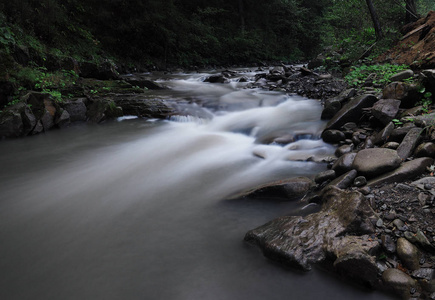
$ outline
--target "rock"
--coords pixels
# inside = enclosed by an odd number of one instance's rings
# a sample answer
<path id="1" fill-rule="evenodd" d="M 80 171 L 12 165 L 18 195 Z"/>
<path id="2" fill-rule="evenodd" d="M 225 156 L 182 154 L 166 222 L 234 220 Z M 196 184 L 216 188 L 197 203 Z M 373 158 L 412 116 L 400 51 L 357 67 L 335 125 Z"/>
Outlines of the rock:
<path id="1" fill-rule="evenodd" d="M 404 299 L 408 299 L 410 296 L 410 290 L 416 286 L 415 281 L 409 276 L 403 272 L 397 269 L 390 268 L 383 272 L 382 276 L 382 280 L 386 288 L 390 291 Z"/>
<path id="2" fill-rule="evenodd" d="M 65 110 L 62 110 L 60 114 L 55 120 L 55 125 L 59 127 L 59 128 L 63 128 L 68 126 L 71 122 L 70 121 L 70 117 L 69 113 Z"/>
<path id="3" fill-rule="evenodd" d="M 335 179 L 336 177 L 336 172 L 333 170 L 328 170 L 317 174 L 315 177 L 314 181 L 318 184 L 320 184 L 326 181 Z"/>
<path id="4" fill-rule="evenodd" d="M 333 239 L 328 243 L 326 248 L 327 256 L 333 259 L 335 258 L 333 265 L 337 273 L 342 275 L 344 277 L 349 278 L 363 285 L 371 287 L 376 285 L 378 277 L 379 269 L 377 266 L 375 258 L 372 254 L 376 252 L 379 247 L 379 242 L 370 240 L 369 236 L 365 235 L 363 236 L 349 236 Z"/>
<path id="5" fill-rule="evenodd" d="M 242 191 L 236 194 L 229 196 L 229 199 L 234 199 L 246 196 L 257 197 L 277 198 L 281 198 L 292 199 L 299 198 L 305 194 L 314 186 L 314 181 L 306 177 L 297 177 L 283 180 L 275 181 L 260 185 L 248 190 Z"/>
<path id="6" fill-rule="evenodd" d="M 326 129 L 337 129 L 349 122 L 354 122 L 355 120 L 359 120 L 363 113 L 362 109 L 372 107 L 377 100 L 376 96 L 370 95 L 362 95 L 355 98 L 345 105 L 326 125 Z"/>
<path id="7" fill-rule="evenodd" d="M 410 270 L 416 270 L 420 268 L 420 263 L 419 265 L 420 258 L 420 254 L 417 248 L 417 247 L 410 243 L 407 239 L 403 238 L 399 238 L 397 241 L 397 254 L 404 266 Z"/>
<path id="8" fill-rule="evenodd" d="M 122 108 L 124 115 L 133 115 L 141 117 L 152 118 L 161 118 L 163 119 L 169 116 L 170 114 L 175 112 L 174 108 L 170 106 L 170 104 L 163 100 L 158 98 L 147 98 L 140 95 L 136 96 L 128 95 L 119 95 L 114 98 L 115 104 Z"/>
<path id="9" fill-rule="evenodd" d="M 367 184 L 367 179 L 363 176 L 359 176 L 355 178 L 354 182 L 354 186 L 359 187 L 361 187 Z"/>
<path id="10" fill-rule="evenodd" d="M 338 157 L 340 157 L 345 154 L 352 152 L 354 148 L 354 145 L 352 144 L 348 145 L 344 145 L 336 149 L 335 154 Z"/>
<path id="11" fill-rule="evenodd" d="M 420 144 L 416 149 L 414 153 L 414 157 L 428 157 L 435 158 L 435 144 L 431 142 L 427 142 L 427 143 Z"/>
<path id="12" fill-rule="evenodd" d="M 383 91 L 383 99 L 394 99 L 401 100 L 401 106 L 405 108 L 410 108 L 414 106 L 416 102 L 420 101 L 420 95 L 416 84 L 412 84 L 401 82 L 393 82 L 386 86 Z"/>
<path id="13" fill-rule="evenodd" d="M 71 122 L 84 121 L 86 120 L 86 115 L 87 109 L 86 105 L 87 99 L 85 98 L 75 98 L 77 99 L 72 99 L 68 100 L 63 104 L 63 108 L 67 111 L 70 116 L 70 120 Z"/>
<path id="14" fill-rule="evenodd" d="M 411 129 L 415 128 L 417 127 L 413 124 L 409 124 L 399 128 L 394 129 L 389 138 L 388 141 L 395 142 L 402 142 L 402 141 L 406 135 Z"/>
<path id="15" fill-rule="evenodd" d="M 396 169 L 401 164 L 401 160 L 396 151 L 394 150 L 383 148 L 373 148 L 371 149 L 365 149 L 358 152 L 353 162 L 352 167 L 356 169 L 358 173 L 371 178 L 389 171 Z"/>
<path id="16" fill-rule="evenodd" d="M 142 79 L 138 78 L 139 79 L 130 79 L 126 81 L 131 84 L 133 86 L 137 86 L 141 88 L 145 88 L 151 90 L 160 90 L 165 89 L 164 87 L 157 83 L 151 80 L 146 79 Z"/>
<path id="17" fill-rule="evenodd" d="M 416 186 L 428 184 L 435 185 L 435 177 L 431 176 L 427 177 L 425 177 L 411 183 L 412 185 Z"/>
<path id="18" fill-rule="evenodd" d="M 335 179 L 328 184 L 327 187 L 336 187 L 341 189 L 345 189 L 351 186 L 355 179 L 357 175 L 357 171 L 356 170 L 352 170 L 348 172 Z M 323 192 L 322 190 L 322 193 L 328 189 L 325 188 Z"/>
<path id="19" fill-rule="evenodd" d="M 346 139 L 345 135 L 342 131 L 333 129 L 329 130 L 324 130 L 321 136 L 321 137 L 326 143 L 330 143 L 332 144 L 337 143 Z"/>
<path id="20" fill-rule="evenodd" d="M 304 76 L 309 76 L 314 74 L 313 71 L 305 67 L 301 67 L 300 70 L 300 71 L 303 77 Z"/>
<path id="21" fill-rule="evenodd" d="M 398 73 L 392 76 L 390 79 L 391 82 L 400 81 L 402 81 L 406 79 L 411 78 L 414 76 L 414 72 L 411 70 L 405 70 L 403 71 Z"/>
<path id="22" fill-rule="evenodd" d="M 391 122 L 389 122 L 383 129 L 376 134 L 372 140 L 373 144 L 375 145 L 379 145 L 384 143 L 387 141 L 394 130 L 394 124 Z"/>
<path id="23" fill-rule="evenodd" d="M 392 121 L 396 116 L 398 114 L 401 101 L 393 99 L 382 99 L 377 102 L 374 105 L 372 109 L 372 113 L 375 118 L 383 124 L 386 125 Z"/>
<path id="24" fill-rule="evenodd" d="M 381 236 L 382 246 L 385 251 L 390 254 L 394 254 L 396 251 L 396 246 L 392 238 L 388 235 L 385 235 L 385 234 Z"/>
<path id="25" fill-rule="evenodd" d="M 337 175 L 341 175 L 349 171 L 353 168 L 353 162 L 357 154 L 358 153 L 348 153 L 341 156 L 333 165 L 331 169 L 335 171 Z"/>
<path id="26" fill-rule="evenodd" d="M 392 171 L 374 179 L 370 180 L 367 184 L 372 187 L 375 186 L 386 183 L 390 183 L 403 181 L 415 178 L 425 172 L 427 167 L 433 163 L 433 159 L 429 158 L 419 158 L 408 162 L 404 163 L 398 168 L 396 170 Z"/>
<path id="27" fill-rule="evenodd" d="M 339 102 L 337 103 L 343 104 L 343 103 L 356 95 L 356 90 L 353 88 L 342 91 L 340 94 L 335 97 L 328 99 L 325 102 L 325 107 L 334 102 Z"/>
<path id="28" fill-rule="evenodd" d="M 429 251 L 433 251 L 434 249 L 430 242 L 426 236 L 421 230 L 417 230 L 417 232 L 415 235 L 415 239 L 417 244 L 421 246 L 422 248 L 427 250 Z"/>
<path id="29" fill-rule="evenodd" d="M 383 145 L 382 144 L 382 148 L 386 148 L 390 149 L 395 150 L 399 147 L 400 144 L 396 142 L 389 142 L 387 143 Z"/>
<path id="30" fill-rule="evenodd" d="M 341 103 L 339 101 L 336 101 L 329 103 L 324 109 L 322 112 L 321 117 L 322 120 L 328 120 L 332 118 L 339 112 L 342 107 Z"/>
<path id="31" fill-rule="evenodd" d="M 22 135 L 23 129 L 23 122 L 21 114 L 17 112 L 13 112 L 11 109 L 0 114 L 0 137 L 18 137 Z"/>
<path id="32" fill-rule="evenodd" d="M 404 160 L 410 156 L 413 152 L 420 138 L 420 136 L 423 131 L 423 129 L 419 128 L 412 128 L 406 135 L 402 142 L 399 146 L 397 150 L 397 153 L 402 160 Z"/>
<path id="33" fill-rule="evenodd" d="M 345 192 L 331 186 L 325 193 L 323 197 L 324 205 L 321 211 L 304 217 L 300 216 L 285 216 L 274 220 L 266 224 L 248 232 L 245 237 L 246 241 L 254 243 L 262 249 L 264 255 L 269 258 L 303 270 L 307 270 L 311 269 L 311 265 L 325 260 L 328 245 L 333 239 L 343 237 L 346 233 L 361 234 L 372 233 L 374 229 L 369 216 L 374 216 L 374 212 L 369 206 L 363 195 L 357 192 Z"/>
<path id="34" fill-rule="evenodd" d="M 226 78 L 221 74 L 216 74 L 208 77 L 204 80 L 204 82 L 215 83 L 224 83 L 228 82 L 228 79 Z"/>
<path id="35" fill-rule="evenodd" d="M 36 118 L 29 107 L 26 105 L 24 108 L 24 109 L 21 114 L 22 119 L 23 123 L 23 135 L 27 135 L 33 131 L 36 125 L 38 120 Z"/>

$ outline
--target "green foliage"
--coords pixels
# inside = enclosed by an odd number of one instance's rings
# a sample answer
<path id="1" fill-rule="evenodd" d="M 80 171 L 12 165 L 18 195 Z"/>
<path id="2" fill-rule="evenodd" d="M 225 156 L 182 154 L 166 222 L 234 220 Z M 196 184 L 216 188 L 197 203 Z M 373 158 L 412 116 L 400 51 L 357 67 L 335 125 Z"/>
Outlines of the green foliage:
<path id="1" fill-rule="evenodd" d="M 373 84 L 385 85 L 390 82 L 391 77 L 399 72 L 410 68 L 405 65 L 383 64 L 367 65 L 363 64 L 363 65 L 352 67 L 351 71 L 345 76 L 345 79 L 349 85 L 354 86 L 360 86 L 365 83 L 367 79 L 372 80 Z"/>

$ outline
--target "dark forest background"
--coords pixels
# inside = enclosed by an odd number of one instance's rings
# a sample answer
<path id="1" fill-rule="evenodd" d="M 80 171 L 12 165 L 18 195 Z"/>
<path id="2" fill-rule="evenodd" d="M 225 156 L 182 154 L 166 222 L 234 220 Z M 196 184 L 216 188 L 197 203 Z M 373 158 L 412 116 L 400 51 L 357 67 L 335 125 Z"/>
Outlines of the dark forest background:
<path id="1" fill-rule="evenodd" d="M 113 0 L 109 1 L 91 0 L 0 0 L 0 53 L 3 58 L 3 65 L 7 67 L 6 57 L 17 50 L 34 53 L 32 57 L 72 57 L 79 61 L 98 61 L 109 58 L 126 63 L 148 65 L 154 64 L 183 66 L 225 64 L 243 64 L 262 61 L 293 61 L 309 59 L 322 52 L 324 47 L 331 46 L 342 51 L 345 58 L 356 57 L 376 41 L 376 35 L 365 0 L 270 0 L 266 1 L 252 0 Z M 384 33 L 385 48 L 400 36 L 399 28 L 408 22 L 405 7 L 408 2 L 414 2 L 416 14 L 423 15 L 435 7 L 433 0 L 372 0 Z"/>

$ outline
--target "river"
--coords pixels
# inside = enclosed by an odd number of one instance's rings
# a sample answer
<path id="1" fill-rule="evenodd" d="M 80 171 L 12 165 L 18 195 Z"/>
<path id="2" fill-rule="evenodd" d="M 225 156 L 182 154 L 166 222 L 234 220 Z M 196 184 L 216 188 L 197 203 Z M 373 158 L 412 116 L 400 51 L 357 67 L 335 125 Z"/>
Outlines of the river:
<path id="1" fill-rule="evenodd" d="M 264 258 L 257 248 L 242 242 L 246 232 L 278 216 L 301 212 L 298 203 L 282 199 L 255 198 L 229 199 L 233 194 L 266 182 L 296 176 L 309 176 L 326 168 L 324 164 L 304 161 L 309 157 L 320 158 L 333 154 L 334 149 L 318 139 L 324 124 L 320 119 L 321 107 L 317 101 L 247 87 L 250 83 L 238 83 L 236 78 L 229 84 L 212 84 L 202 82 L 207 73 L 162 75 L 158 81 L 171 89 L 163 91 L 149 91 L 153 95 L 183 99 L 179 106 L 187 112 L 182 116 L 174 116 L 169 120 L 150 120 L 127 117 L 97 125 L 81 124 L 31 137 L 0 142 L 0 299 L 148 299 L 172 299 L 176 300 L 199 299 L 388 299 L 384 295 L 366 291 L 342 282 L 329 274 L 316 270 L 305 274 L 287 269 Z M 259 143 L 279 134 L 291 136 L 293 141 L 286 145 Z M 242 75 L 252 79 L 255 74 L 246 70 Z"/>

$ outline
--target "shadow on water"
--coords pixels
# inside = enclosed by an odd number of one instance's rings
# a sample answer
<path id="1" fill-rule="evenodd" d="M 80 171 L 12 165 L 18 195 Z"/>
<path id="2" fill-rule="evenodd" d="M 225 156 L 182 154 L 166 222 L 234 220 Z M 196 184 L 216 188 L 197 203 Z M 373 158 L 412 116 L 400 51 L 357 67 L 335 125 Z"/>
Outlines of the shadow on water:
<path id="1" fill-rule="evenodd" d="M 275 130 L 300 131 L 299 123 L 310 119 L 311 125 L 319 118 L 319 106 L 314 102 L 284 102 L 250 110 L 220 112 L 207 122 L 175 122 L 134 119 L 94 126 L 84 124 L 34 137 L 0 142 L 0 299 L 244 299 L 386 299 L 383 295 L 371 293 L 343 284 L 338 280 L 316 271 L 304 274 L 288 270 L 262 257 L 256 249 L 242 241 L 246 232 L 274 218 L 298 210 L 296 202 L 250 199 L 224 200 L 228 195 L 268 181 L 294 176 L 310 175 L 325 168 L 324 165 L 298 161 L 303 153 L 321 157 L 329 154 L 334 150 L 320 141 L 298 140 L 286 146 L 256 144 L 257 135 L 268 134 Z M 319 135 L 320 124 L 310 127 L 304 126 L 310 137 Z M 252 127 L 248 135 L 237 133 L 237 128 Z"/>

